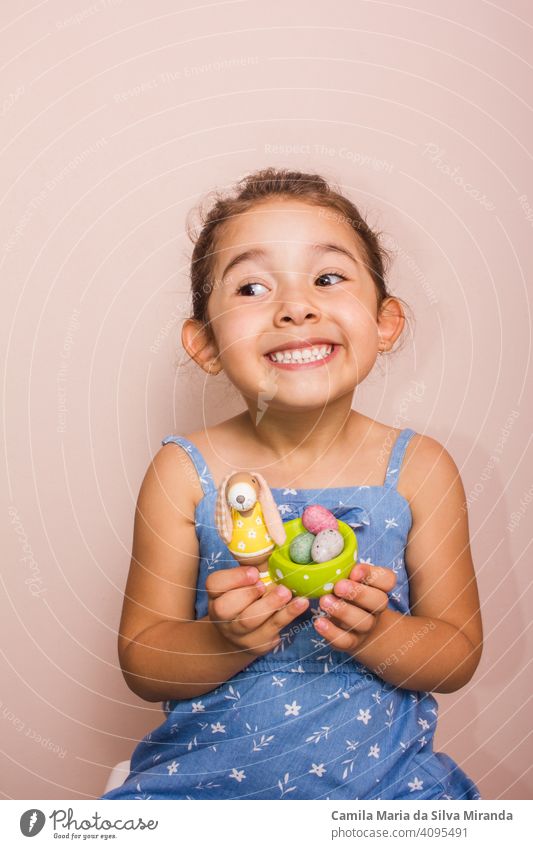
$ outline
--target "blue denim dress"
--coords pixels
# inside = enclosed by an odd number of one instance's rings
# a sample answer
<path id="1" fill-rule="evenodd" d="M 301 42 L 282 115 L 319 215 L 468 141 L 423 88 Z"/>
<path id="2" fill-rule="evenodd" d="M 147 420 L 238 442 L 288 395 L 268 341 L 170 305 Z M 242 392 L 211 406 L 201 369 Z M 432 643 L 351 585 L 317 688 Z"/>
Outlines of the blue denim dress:
<path id="1" fill-rule="evenodd" d="M 123 784 L 100 798 L 105 799 L 386 799 L 481 799 L 477 786 L 448 755 L 432 750 L 439 706 L 431 694 L 392 686 L 346 653 L 332 649 L 313 627 L 313 619 L 321 613 L 315 598 L 309 608 L 283 630 L 279 646 L 212 691 L 192 699 L 170 700 L 163 703 L 164 721 L 137 745 L 131 759 L 131 772 Z M 301 516 L 306 505 L 320 503 L 356 530 L 360 560 L 391 568 L 397 575 L 397 584 L 389 596 L 389 609 L 410 614 L 408 580 L 404 562 L 404 551 L 412 520 L 409 504 L 396 488 L 405 449 L 415 431 L 404 428 L 394 443 L 383 485 L 313 489 L 271 488 L 283 521 Z M 196 602 L 196 618 L 207 615 L 206 578 L 210 572 L 238 565 L 217 532 L 213 515 L 217 493 L 215 482 L 198 448 L 183 436 L 167 436 L 162 443 L 173 442 L 188 453 L 199 475 L 204 494 L 195 513 L 200 558 Z"/>

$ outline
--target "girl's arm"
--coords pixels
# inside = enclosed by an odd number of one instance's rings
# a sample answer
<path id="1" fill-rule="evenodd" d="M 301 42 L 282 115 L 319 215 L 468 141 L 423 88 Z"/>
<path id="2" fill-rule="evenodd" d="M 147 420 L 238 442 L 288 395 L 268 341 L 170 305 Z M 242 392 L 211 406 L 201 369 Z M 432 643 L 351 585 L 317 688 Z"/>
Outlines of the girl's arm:
<path id="1" fill-rule="evenodd" d="M 195 527 L 195 504 L 203 494 L 194 466 L 185 451 L 172 442 L 161 448 L 150 465 L 141 486 L 135 516 L 132 558 L 126 587 L 118 640 L 119 660 L 125 680 L 131 690 L 146 701 L 189 698 L 208 692 L 243 669 L 255 659 L 254 655 L 227 643 L 214 624 L 206 619 L 195 620 L 195 605 L 199 550 Z"/>
<path id="2" fill-rule="evenodd" d="M 447 451 L 434 439 L 416 435 L 408 447 L 404 465 L 402 489 L 408 493 L 413 519 L 405 554 L 406 567 L 409 578 L 411 615 L 404 615 L 386 608 L 379 616 L 376 626 L 350 654 L 389 683 L 406 688 L 425 691 L 451 692 L 465 685 L 473 675 L 481 657 L 483 636 L 477 586 L 470 548 L 465 493 L 457 467 Z"/>

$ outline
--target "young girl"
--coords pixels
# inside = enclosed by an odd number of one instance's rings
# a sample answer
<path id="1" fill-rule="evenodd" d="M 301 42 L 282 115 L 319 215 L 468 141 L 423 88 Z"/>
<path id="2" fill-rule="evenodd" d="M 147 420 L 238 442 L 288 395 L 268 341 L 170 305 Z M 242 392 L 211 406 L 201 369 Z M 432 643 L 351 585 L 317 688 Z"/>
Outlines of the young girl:
<path id="1" fill-rule="evenodd" d="M 102 799 L 480 799 L 476 785 L 448 755 L 433 750 L 438 704 L 430 692 L 453 692 L 470 681 L 482 653 L 482 630 L 475 576 L 470 552 L 464 490 L 455 464 L 445 449 L 432 438 L 386 426 L 352 409 L 353 392 L 372 370 L 378 356 L 389 352 L 405 326 L 401 302 L 389 294 L 384 279 L 384 251 L 354 205 L 317 175 L 268 168 L 242 179 L 232 196 L 220 196 L 204 220 L 192 257 L 193 316 L 184 322 L 182 340 L 185 350 L 208 375 L 224 372 L 243 397 L 247 410 L 217 425 L 182 436 L 167 436 L 145 475 L 137 504 L 132 561 L 126 589 L 119 638 L 119 659 L 129 687 L 144 700 L 162 701 L 166 720 L 142 740 L 133 752 L 130 776 Z M 320 599 L 292 598 L 289 590 L 258 581 L 260 567 L 238 566 L 216 530 L 214 511 L 219 483 L 233 470 L 258 471 L 267 480 L 283 520 L 301 516 L 307 504 L 321 504 L 356 529 L 360 556 L 350 575 Z"/>

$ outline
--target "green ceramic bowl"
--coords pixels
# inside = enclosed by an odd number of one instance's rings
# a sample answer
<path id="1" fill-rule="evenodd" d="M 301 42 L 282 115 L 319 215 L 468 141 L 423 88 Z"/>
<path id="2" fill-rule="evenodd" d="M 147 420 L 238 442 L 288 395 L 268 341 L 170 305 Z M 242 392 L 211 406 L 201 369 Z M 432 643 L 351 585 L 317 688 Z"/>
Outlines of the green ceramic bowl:
<path id="1" fill-rule="evenodd" d="M 268 560 L 270 576 L 275 583 L 282 584 L 289 588 L 296 595 L 312 598 L 316 598 L 332 591 L 334 584 L 339 580 L 348 577 L 357 559 L 357 541 L 355 533 L 351 527 L 338 519 L 338 528 L 344 539 L 344 549 L 337 557 L 322 563 L 311 563 L 303 565 L 295 563 L 289 558 L 289 547 L 293 538 L 306 530 L 300 517 L 283 523 L 287 537 L 285 543 L 281 546 L 276 545 Z"/>

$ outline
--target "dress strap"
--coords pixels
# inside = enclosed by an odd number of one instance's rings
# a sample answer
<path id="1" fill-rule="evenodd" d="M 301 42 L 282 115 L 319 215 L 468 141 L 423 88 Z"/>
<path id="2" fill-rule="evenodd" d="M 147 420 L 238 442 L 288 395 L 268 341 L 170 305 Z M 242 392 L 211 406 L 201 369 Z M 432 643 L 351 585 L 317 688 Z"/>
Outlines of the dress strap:
<path id="1" fill-rule="evenodd" d="M 204 494 L 217 489 L 210 471 L 199 449 L 189 440 L 184 436 L 168 435 L 162 439 L 162 446 L 172 442 L 181 446 L 189 455 L 193 463 L 198 474 L 199 478 Z"/>
<path id="2" fill-rule="evenodd" d="M 401 430 L 396 439 L 391 452 L 385 479 L 384 485 L 389 488 L 396 489 L 404 455 L 408 444 L 411 439 L 415 434 L 414 429 L 406 428 Z"/>

